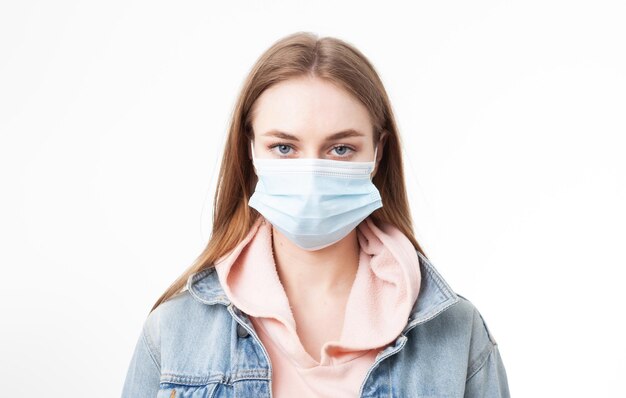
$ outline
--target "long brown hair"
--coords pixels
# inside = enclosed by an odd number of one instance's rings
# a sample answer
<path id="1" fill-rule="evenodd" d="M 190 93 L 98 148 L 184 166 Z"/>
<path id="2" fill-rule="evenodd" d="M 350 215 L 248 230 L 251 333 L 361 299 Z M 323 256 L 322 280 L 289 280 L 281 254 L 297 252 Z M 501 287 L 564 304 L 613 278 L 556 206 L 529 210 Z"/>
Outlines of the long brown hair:
<path id="1" fill-rule="evenodd" d="M 291 78 L 311 75 L 331 82 L 347 90 L 364 104 L 369 111 L 374 128 L 374 143 L 385 132 L 386 138 L 382 156 L 373 180 L 382 197 L 383 207 L 376 210 L 370 215 L 374 222 L 381 221 L 391 223 L 402 231 L 420 253 L 426 256 L 414 236 L 410 211 L 405 187 L 400 138 L 387 94 L 379 77 L 369 60 L 356 48 L 344 41 L 331 37 L 319 37 L 311 32 L 296 32 L 285 37 L 276 42 L 260 56 L 247 77 L 237 100 L 230 124 L 218 178 L 213 207 L 212 232 L 206 247 L 187 270 L 163 293 L 153 306 L 152 311 L 161 303 L 182 292 L 190 275 L 213 265 L 215 261 L 231 250 L 246 236 L 259 214 L 256 210 L 248 206 L 248 201 L 254 190 L 256 179 L 252 163 L 248 156 L 248 147 L 253 135 L 252 127 L 253 105 L 264 90 L 275 84 Z"/>

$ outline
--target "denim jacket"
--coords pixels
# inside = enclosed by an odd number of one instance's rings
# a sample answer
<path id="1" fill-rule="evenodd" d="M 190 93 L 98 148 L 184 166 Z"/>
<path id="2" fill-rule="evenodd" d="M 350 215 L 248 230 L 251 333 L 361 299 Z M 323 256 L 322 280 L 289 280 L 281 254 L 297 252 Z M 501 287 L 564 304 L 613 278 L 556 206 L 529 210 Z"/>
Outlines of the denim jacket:
<path id="1" fill-rule="evenodd" d="M 248 316 L 230 302 L 221 286 L 214 266 L 195 273 L 189 277 L 185 290 L 158 306 L 145 320 L 131 359 L 122 391 L 122 398 L 160 397 L 181 398 L 272 397 L 272 368 L 267 351 L 261 342 Z M 360 386 L 359 397 L 467 397 L 510 397 L 506 372 L 494 337 L 478 310 L 469 300 L 454 292 L 427 258 L 418 252 L 421 274 L 420 292 L 405 326 L 397 339 L 379 353 Z"/>

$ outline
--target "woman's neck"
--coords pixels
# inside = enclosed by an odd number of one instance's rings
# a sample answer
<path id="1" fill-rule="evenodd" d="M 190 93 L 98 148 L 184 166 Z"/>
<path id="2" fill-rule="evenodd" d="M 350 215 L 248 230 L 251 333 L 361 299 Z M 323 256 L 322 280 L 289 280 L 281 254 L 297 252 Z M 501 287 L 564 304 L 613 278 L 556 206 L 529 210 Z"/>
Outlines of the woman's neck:
<path id="1" fill-rule="evenodd" d="M 356 228 L 341 240 L 327 247 L 314 251 L 308 251 L 296 246 L 272 226 L 272 243 L 276 268 L 280 280 L 291 303 L 299 303 L 313 301 L 319 298 L 345 298 L 349 293 L 355 278 L 359 262 L 360 248 L 358 241 Z"/>

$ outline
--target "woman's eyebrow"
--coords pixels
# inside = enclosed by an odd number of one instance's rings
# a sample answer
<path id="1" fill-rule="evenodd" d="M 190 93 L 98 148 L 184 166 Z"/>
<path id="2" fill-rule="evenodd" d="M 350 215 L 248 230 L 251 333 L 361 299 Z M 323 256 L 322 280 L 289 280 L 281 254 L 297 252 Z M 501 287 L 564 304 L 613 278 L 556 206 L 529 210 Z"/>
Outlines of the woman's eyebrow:
<path id="1" fill-rule="evenodd" d="M 346 129 L 333 134 L 325 138 L 325 141 L 330 141 L 338 139 L 346 138 L 351 137 L 361 137 L 366 135 L 354 129 Z M 272 136 L 280 138 L 300 142 L 299 138 L 294 135 L 282 131 L 276 130 L 271 130 L 263 134 L 263 136 Z"/>

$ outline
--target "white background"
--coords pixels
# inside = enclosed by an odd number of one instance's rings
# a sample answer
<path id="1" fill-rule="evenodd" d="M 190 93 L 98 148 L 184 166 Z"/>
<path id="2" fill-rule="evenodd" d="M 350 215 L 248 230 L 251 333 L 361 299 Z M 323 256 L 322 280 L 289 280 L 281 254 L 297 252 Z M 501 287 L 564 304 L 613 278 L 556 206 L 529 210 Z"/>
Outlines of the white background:
<path id="1" fill-rule="evenodd" d="M 404 144 L 407 177 L 417 238 L 451 287 L 477 305 L 498 342 L 513 394 L 518 397 L 607 397 L 622 394 L 626 352 L 623 297 L 626 226 L 626 162 L 624 158 L 626 126 L 626 6 L 620 1 L 464 1 L 388 3 L 355 1 L 271 2 L 62 1 L 5 1 L 0 4 L 0 282 L 0 377 L 4 396 L 119 397 L 135 342 L 147 313 L 160 294 L 198 255 L 209 237 L 212 198 L 228 121 L 243 80 L 257 57 L 275 41 L 289 33 L 302 30 L 337 37 L 356 45 L 373 62 L 389 92 Z"/>

